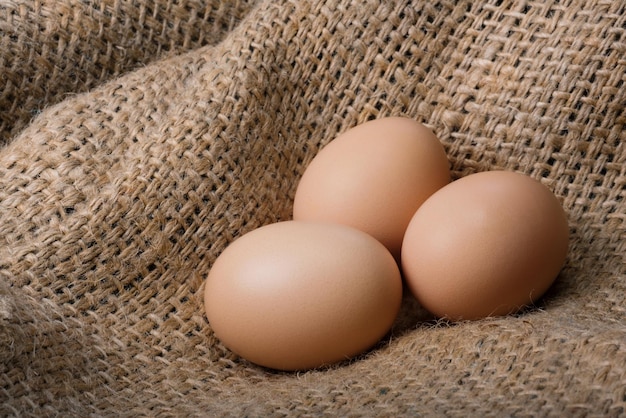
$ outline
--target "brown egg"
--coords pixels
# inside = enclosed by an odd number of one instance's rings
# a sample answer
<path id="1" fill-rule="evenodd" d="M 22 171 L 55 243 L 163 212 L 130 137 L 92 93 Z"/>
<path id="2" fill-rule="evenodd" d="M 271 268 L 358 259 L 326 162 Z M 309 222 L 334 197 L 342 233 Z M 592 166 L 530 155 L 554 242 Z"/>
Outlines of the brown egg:
<path id="1" fill-rule="evenodd" d="M 207 278 L 204 297 L 206 314 L 215 335 L 232 351 L 254 363 L 271 368 L 285 370 L 303 370 L 330 364 L 350 358 L 367 350 L 387 333 L 399 311 L 402 294 L 402 284 L 398 267 L 394 259 L 382 244 L 363 232 L 343 225 L 309 222 L 287 221 L 268 225 L 252 231 L 237 239 L 218 257 Z"/>
<path id="2" fill-rule="evenodd" d="M 503 171 L 492 171 L 470 175 L 453 182 L 433 194 L 418 210 L 409 224 L 403 242 L 401 263 L 405 279 L 412 293 L 424 307 L 435 315 L 453 320 L 475 319 L 512 313 L 537 300 L 553 283 L 564 263 L 568 247 L 568 225 L 565 214 L 559 202 L 549 189 L 536 180 L 522 174 Z"/>
<path id="3" fill-rule="evenodd" d="M 443 146 L 430 130 L 414 120 L 400 117 L 390 117 L 367 122 L 348 130 L 322 149 L 306 169 L 298 185 L 294 201 L 293 216 L 295 220 L 309 220 L 335 222 L 354 227 L 370 234 L 384 244 L 395 257 L 399 258 L 404 232 L 413 214 L 430 195 L 450 181 L 449 163 Z"/>

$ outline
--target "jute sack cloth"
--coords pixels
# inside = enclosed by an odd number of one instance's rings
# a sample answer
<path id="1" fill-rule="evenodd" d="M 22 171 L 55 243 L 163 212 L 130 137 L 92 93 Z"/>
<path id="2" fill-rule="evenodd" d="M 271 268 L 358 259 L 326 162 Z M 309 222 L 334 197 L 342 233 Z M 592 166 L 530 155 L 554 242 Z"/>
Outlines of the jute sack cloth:
<path id="1" fill-rule="evenodd" d="M 142 66 L 159 58 L 218 42 L 236 25 L 252 6 L 252 0 L 206 1 L 201 0 L 169 1 L 162 0 L 130 1 L 103 0 L 84 2 L 72 0 L 39 1 L 25 0 L 0 1 L 0 72 L 2 79 L 0 90 L 0 144 L 7 142 L 23 128 L 31 118 L 48 105 L 59 102 L 69 93 L 83 92 L 136 67 Z"/>
<path id="2" fill-rule="evenodd" d="M 3 145 L 0 160 L 0 416 L 626 416 L 626 132 L 626 5 L 622 2 L 595 0 L 553 2 L 531 1 L 261 1 L 228 7 L 215 3 L 66 0 L 62 2 L 2 3 L 0 60 Z M 570 219 L 571 246 L 565 267 L 549 293 L 534 306 L 516 315 L 451 325 L 432 320 L 408 295 L 392 332 L 368 353 L 330 368 L 299 373 L 281 373 L 257 367 L 229 352 L 214 336 L 203 312 L 203 282 L 217 255 L 237 237 L 261 225 L 290 218 L 293 196 L 299 177 L 320 148 L 347 129 L 367 120 L 392 115 L 409 116 L 430 126 L 446 147 L 454 178 L 485 170 L 508 169 L 538 178 L 559 197 Z M 18 22 L 33 28 L 33 38 L 10 33 Z M 99 30 L 81 32 L 82 18 Z"/>

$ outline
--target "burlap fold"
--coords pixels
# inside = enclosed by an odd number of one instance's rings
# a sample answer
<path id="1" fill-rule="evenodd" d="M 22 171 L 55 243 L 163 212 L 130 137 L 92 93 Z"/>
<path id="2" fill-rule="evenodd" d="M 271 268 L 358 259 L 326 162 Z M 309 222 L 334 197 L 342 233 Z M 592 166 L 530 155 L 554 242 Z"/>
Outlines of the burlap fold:
<path id="1" fill-rule="evenodd" d="M 624 416 L 626 412 L 626 191 L 626 146 L 626 6 L 620 2 L 596 0 L 554 2 L 528 1 L 260 1 L 256 3 L 142 2 L 86 2 L 66 0 L 58 10 L 45 2 L 0 5 L 3 146 L 0 157 L 0 416 Z M 452 325 L 431 321 L 408 295 L 393 332 L 369 353 L 331 368 L 301 373 L 280 373 L 256 367 L 226 350 L 213 335 L 202 306 L 203 281 L 216 257 L 234 238 L 258 226 L 290 218 L 293 195 L 300 175 L 320 148 L 343 131 L 366 120 L 391 115 L 406 115 L 431 126 L 445 146 L 455 178 L 486 169 L 514 169 L 539 179 L 558 195 L 570 219 L 571 246 L 566 266 L 546 298 L 518 315 Z M 97 11 L 110 20 L 101 29 L 81 32 L 81 24 L 95 24 Z M 41 79 L 61 62 L 59 84 Z M 125 60 L 111 52 L 109 65 L 97 60 L 117 44 Z M 12 58 L 36 56 L 23 67 L 5 64 Z M 79 48 L 63 48 L 55 26 Z M 88 9 L 85 20 L 69 17 Z"/>
<path id="2" fill-rule="evenodd" d="M 3 82 L 0 87 L 0 144 L 5 143 L 45 107 L 58 102 L 68 95 L 83 92 L 137 67 L 142 66 L 161 57 L 219 42 L 247 13 L 253 6 L 254 1 L 238 0 L 225 2 L 217 1 L 185 0 L 181 1 L 149 0 L 145 1 L 117 0 L 78 1 L 74 0 L 50 1 L 17 0 L 0 2 L 0 72 Z"/>

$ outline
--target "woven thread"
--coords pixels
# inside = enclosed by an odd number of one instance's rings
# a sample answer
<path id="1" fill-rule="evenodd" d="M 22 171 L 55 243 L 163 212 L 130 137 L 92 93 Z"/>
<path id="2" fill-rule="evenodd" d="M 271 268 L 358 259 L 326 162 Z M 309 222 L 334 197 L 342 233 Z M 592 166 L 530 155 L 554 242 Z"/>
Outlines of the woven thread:
<path id="1" fill-rule="evenodd" d="M 626 414 L 626 129 L 626 6 L 616 1 L 363 1 L 264 1 L 203 6 L 192 2 L 65 2 L 14 2 L 0 7 L 3 146 L 0 160 L 0 416 L 162 416 L 622 416 Z M 566 267 L 546 297 L 519 315 L 448 326 L 431 320 L 408 296 L 393 331 L 369 354 L 329 369 L 297 374 L 270 372 L 240 359 L 219 344 L 203 314 L 202 283 L 215 259 L 234 238 L 258 226 L 290 218 L 292 198 L 300 175 L 320 148 L 340 133 L 366 120 L 391 115 L 409 116 L 430 126 L 446 147 L 454 178 L 489 169 L 513 169 L 540 179 L 559 197 L 569 217 L 572 237 Z M 31 121 L 32 110 L 47 107 Z"/>
<path id="2" fill-rule="evenodd" d="M 152 0 L 139 2 L 126 0 L 103 0 L 83 2 L 73 0 L 53 1 L 18 0 L 0 4 L 0 72 L 2 79 L 0 86 L 0 144 L 6 143 L 47 106 L 58 102 L 69 95 L 86 91 L 108 80 L 161 57 L 219 42 L 250 10 L 253 2 L 245 0 L 204 2 L 199 0 L 184 0 L 180 1 Z"/>

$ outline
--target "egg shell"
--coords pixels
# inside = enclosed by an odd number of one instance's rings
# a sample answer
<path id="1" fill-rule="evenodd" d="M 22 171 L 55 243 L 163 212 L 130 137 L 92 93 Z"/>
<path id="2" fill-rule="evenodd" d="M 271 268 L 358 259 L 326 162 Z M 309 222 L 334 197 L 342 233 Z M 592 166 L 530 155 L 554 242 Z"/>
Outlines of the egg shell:
<path id="1" fill-rule="evenodd" d="M 505 171 L 491 171 L 469 175 L 451 183 L 434 194 L 420 207 L 409 224 L 403 242 L 401 262 L 404 277 L 411 291 L 424 308 L 438 316 L 452 320 L 475 319 L 512 313 L 537 300 L 551 285 L 556 278 L 566 259 L 569 233 L 566 215 L 558 200 L 550 190 L 538 181 L 526 175 Z"/>
<path id="2" fill-rule="evenodd" d="M 395 257 L 399 259 L 403 236 L 410 219 L 419 207 L 430 195 L 450 181 L 449 163 L 443 146 L 431 130 L 414 120 L 403 117 L 389 117 L 366 122 L 348 130 L 324 147 L 314 158 L 306 169 L 298 185 L 294 199 L 293 218 L 297 220 L 305 220 L 335 222 L 354 227 L 368 233 L 384 244 Z"/>
<path id="3" fill-rule="evenodd" d="M 315 368 L 347 359 L 364 352 L 382 338 L 390 329 L 399 311 L 402 294 L 402 281 L 397 263 L 384 246 L 366 233 L 343 225 L 310 222 L 286 221 L 264 226 L 248 233 L 234 241 L 216 260 L 207 278 L 204 294 L 206 315 L 215 334 L 229 349 L 252 362 L 265 367 L 284 370 L 301 370 Z"/>

